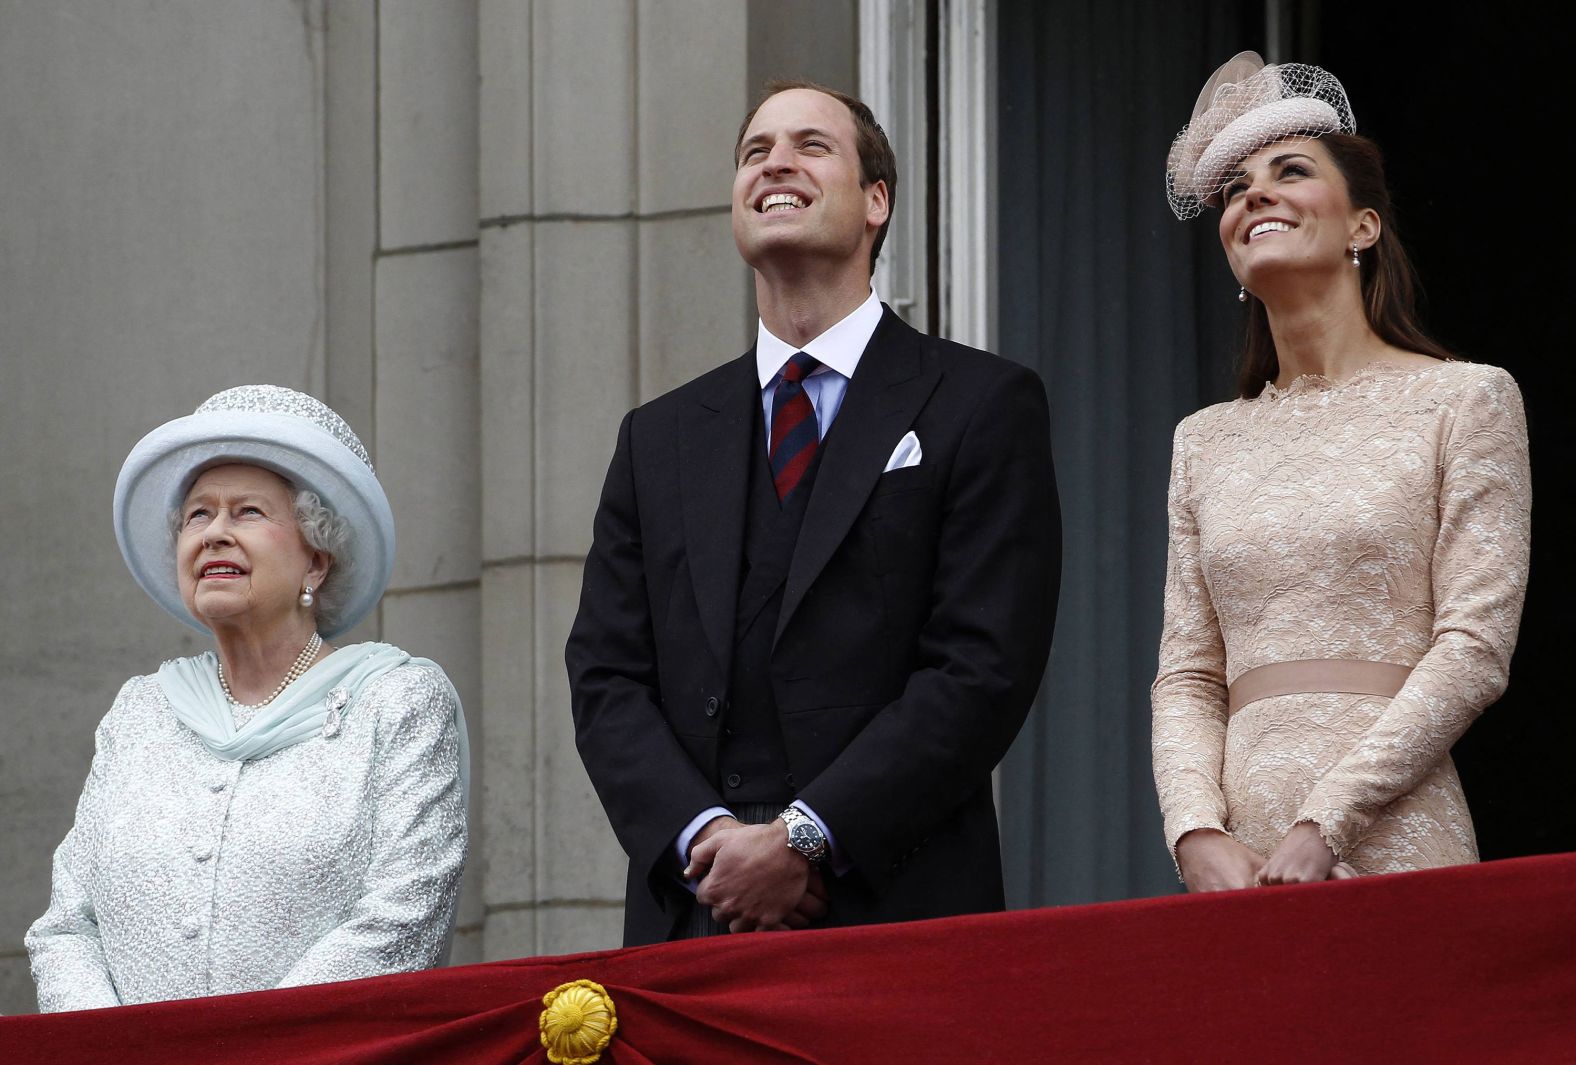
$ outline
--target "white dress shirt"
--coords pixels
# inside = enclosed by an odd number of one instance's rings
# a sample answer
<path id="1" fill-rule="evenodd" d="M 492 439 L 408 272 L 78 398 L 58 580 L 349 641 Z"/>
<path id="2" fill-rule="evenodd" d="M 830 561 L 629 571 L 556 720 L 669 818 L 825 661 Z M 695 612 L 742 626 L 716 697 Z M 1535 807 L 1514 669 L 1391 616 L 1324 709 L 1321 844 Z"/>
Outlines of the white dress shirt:
<path id="1" fill-rule="evenodd" d="M 847 316 L 802 347 L 795 347 L 772 334 L 762 321 L 758 325 L 756 348 L 757 375 L 761 385 L 765 432 L 768 446 L 774 394 L 783 367 L 793 355 L 804 351 L 822 364 L 802 382 L 816 414 L 819 437 L 823 439 L 841 407 L 849 382 L 884 312 L 879 299 L 873 288 L 867 300 Z"/>

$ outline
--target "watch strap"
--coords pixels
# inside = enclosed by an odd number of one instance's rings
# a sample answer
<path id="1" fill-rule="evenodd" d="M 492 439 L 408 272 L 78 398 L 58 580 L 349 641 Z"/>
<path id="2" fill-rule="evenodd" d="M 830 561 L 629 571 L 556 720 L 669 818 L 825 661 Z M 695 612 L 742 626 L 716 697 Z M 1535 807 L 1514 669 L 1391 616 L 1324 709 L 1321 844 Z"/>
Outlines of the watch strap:
<path id="1" fill-rule="evenodd" d="M 816 822 L 796 807 L 790 806 L 778 814 L 778 819 L 784 822 L 788 830 L 787 846 L 803 856 L 814 865 L 825 861 L 829 855 L 829 845 L 825 835 Z"/>

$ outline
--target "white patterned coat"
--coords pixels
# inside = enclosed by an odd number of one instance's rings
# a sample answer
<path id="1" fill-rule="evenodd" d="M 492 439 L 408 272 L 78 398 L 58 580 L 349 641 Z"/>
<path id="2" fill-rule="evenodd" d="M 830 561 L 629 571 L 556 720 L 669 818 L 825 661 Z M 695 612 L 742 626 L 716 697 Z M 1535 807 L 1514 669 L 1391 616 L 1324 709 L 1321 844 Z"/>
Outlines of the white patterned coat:
<path id="1" fill-rule="evenodd" d="M 55 854 L 50 905 L 25 936 L 42 1011 L 52 1012 L 320 983 L 430 967 L 441 961 L 451 926 L 467 842 L 454 707 L 447 682 L 430 667 L 404 664 L 369 681 L 344 711 L 336 734 L 319 734 L 254 762 L 217 759 L 176 716 L 153 675 L 127 681 L 96 733 L 96 751 L 72 828 Z"/>

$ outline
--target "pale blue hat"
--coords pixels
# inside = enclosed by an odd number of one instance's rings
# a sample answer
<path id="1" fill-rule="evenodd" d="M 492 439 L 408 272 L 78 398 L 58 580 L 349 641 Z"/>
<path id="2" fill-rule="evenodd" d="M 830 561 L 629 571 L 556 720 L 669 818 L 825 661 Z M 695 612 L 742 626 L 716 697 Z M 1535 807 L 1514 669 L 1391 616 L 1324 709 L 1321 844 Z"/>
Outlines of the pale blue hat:
<path id="1" fill-rule="evenodd" d="M 334 581 L 342 587 L 344 607 L 332 630 L 321 632 L 329 638 L 351 629 L 375 607 L 391 579 L 395 547 L 394 523 L 389 503 L 364 446 L 342 418 L 313 396 L 275 385 L 247 385 L 224 390 L 202 403 L 193 414 L 167 422 L 142 438 L 128 456 L 117 479 L 113 507 L 114 529 L 122 554 L 135 580 L 157 603 L 178 619 L 205 633 L 209 631 L 185 607 L 180 595 L 169 520 L 201 470 L 231 461 L 263 467 L 318 495 L 325 506 L 346 520 L 350 530 L 348 547 L 336 562 Z"/>

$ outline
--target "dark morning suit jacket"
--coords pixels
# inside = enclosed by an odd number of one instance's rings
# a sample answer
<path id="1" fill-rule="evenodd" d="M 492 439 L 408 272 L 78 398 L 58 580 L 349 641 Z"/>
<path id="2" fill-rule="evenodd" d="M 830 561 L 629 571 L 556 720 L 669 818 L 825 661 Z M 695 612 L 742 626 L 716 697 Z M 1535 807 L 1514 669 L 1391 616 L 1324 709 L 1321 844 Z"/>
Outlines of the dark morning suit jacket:
<path id="1" fill-rule="evenodd" d="M 825 821 L 852 870 L 828 880 L 831 925 L 904 920 L 1001 909 L 1003 892 L 990 774 L 1019 730 L 1041 678 L 1051 639 L 1059 580 L 1060 531 L 1044 388 L 1034 373 L 999 357 L 918 333 L 886 308 L 826 437 L 781 590 L 767 673 L 794 791 Z M 626 944 L 666 940 L 692 903 L 677 875 L 675 837 L 704 808 L 731 804 L 718 762 L 727 730 L 751 470 L 765 448 L 753 351 L 631 412 L 623 422 L 598 509 L 579 610 L 566 650 L 578 749 L 630 863 L 626 894 Z M 920 465 L 883 473 L 888 457 L 911 429 L 924 449 Z"/>

